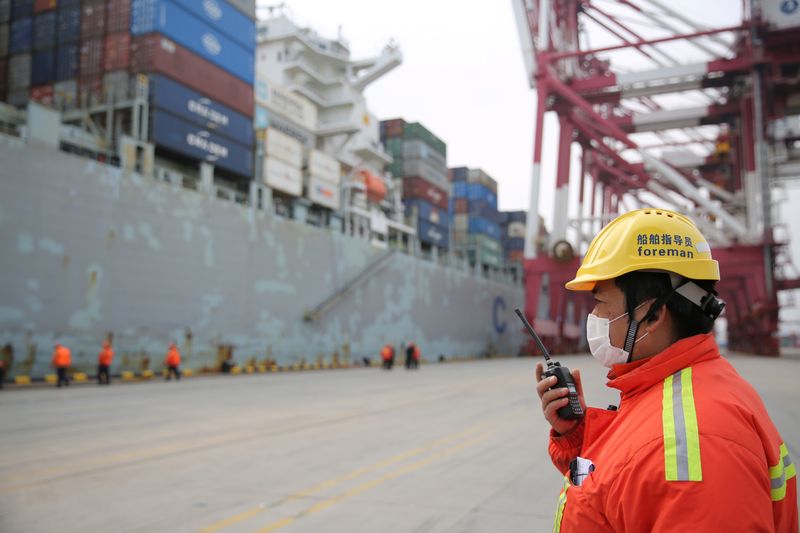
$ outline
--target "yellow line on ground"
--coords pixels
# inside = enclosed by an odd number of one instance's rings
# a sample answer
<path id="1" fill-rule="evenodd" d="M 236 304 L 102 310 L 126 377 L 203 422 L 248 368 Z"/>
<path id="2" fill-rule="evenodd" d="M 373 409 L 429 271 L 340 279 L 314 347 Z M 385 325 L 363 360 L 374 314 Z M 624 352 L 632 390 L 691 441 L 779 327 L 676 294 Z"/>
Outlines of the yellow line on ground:
<path id="1" fill-rule="evenodd" d="M 404 467 L 368 481 L 334 497 L 323 500 L 292 516 L 282 518 L 255 532 L 258 533 L 270 533 L 294 522 L 301 518 L 320 512 L 357 495 L 377 487 L 387 482 L 420 469 L 439 459 L 442 459 L 464 449 L 477 444 L 488 438 L 491 433 L 487 433 L 476 438 L 427 457 Z"/>
<path id="2" fill-rule="evenodd" d="M 478 431 L 484 426 L 490 423 L 490 421 L 484 421 L 453 434 L 439 438 L 425 445 L 396 455 L 389 458 L 355 470 L 336 478 L 329 479 L 311 487 L 289 495 L 269 506 L 258 506 L 218 522 L 199 530 L 199 533 L 212 533 L 249 519 L 269 509 L 294 500 L 311 496 L 323 490 L 335 487 L 341 483 L 350 481 L 370 472 L 400 462 L 409 458 L 437 448 L 451 441 Z"/>

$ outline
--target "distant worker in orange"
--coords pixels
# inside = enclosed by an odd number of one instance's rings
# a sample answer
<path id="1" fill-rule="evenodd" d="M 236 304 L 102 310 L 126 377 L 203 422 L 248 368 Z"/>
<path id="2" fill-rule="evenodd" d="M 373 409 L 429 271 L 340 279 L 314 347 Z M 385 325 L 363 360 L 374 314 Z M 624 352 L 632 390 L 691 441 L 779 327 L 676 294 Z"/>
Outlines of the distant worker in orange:
<path id="1" fill-rule="evenodd" d="M 382 364 L 382 368 L 387 370 L 391 370 L 393 366 L 394 360 L 395 351 L 392 345 L 387 343 L 383 347 L 381 351 Z"/>
<path id="2" fill-rule="evenodd" d="M 405 365 L 406 369 L 417 369 L 419 364 L 420 354 L 420 350 L 418 346 L 413 342 L 409 342 L 406 348 L 406 354 Z"/>
<path id="3" fill-rule="evenodd" d="M 4 388 L 3 387 L 3 383 L 5 379 L 5 372 L 6 374 L 5 365 L 5 360 L 2 358 L 0 358 L 0 389 Z"/>
<path id="4" fill-rule="evenodd" d="M 418 369 L 421 356 L 421 351 L 419 347 L 414 343 L 412 343 L 413 345 L 412 361 L 412 365 L 414 369 Z"/>
<path id="5" fill-rule="evenodd" d="M 179 367 L 181 362 L 181 355 L 175 343 L 174 342 L 170 342 L 165 362 L 166 367 L 167 365 L 167 373 L 166 380 L 169 381 L 174 373 L 176 380 L 180 380 L 180 371 Z"/>
<path id="6" fill-rule="evenodd" d="M 56 343 L 54 349 L 52 360 L 52 364 L 55 368 L 57 372 L 57 387 L 65 386 L 69 386 L 69 381 L 67 373 L 71 365 L 71 351 L 65 346 L 59 343 Z"/>
<path id="7" fill-rule="evenodd" d="M 109 370 L 114 356 L 114 352 L 109 341 L 104 341 L 102 350 L 100 351 L 98 359 L 98 385 L 107 384 L 105 385 L 110 385 L 110 375 Z"/>

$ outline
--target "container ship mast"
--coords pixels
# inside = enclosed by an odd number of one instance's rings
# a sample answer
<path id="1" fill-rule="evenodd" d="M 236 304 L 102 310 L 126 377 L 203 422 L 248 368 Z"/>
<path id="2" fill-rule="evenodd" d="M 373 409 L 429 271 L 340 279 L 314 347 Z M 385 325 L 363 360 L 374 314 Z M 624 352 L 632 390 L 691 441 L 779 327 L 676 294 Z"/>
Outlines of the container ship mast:
<path id="1" fill-rule="evenodd" d="M 789 235 L 779 221 L 781 181 L 798 177 L 800 122 L 800 48 L 795 37 L 800 20 L 798 1 L 752 0 L 741 3 L 741 18 L 733 24 L 715 27 L 703 24 L 659 0 L 512 0 L 529 82 L 537 95 L 531 197 L 525 247 L 526 313 L 554 347 L 566 352 L 583 346 L 582 321 L 593 305 L 582 295 L 567 293 L 562 284 L 574 273 L 593 235 L 619 212 L 646 206 L 669 208 L 692 215 L 711 244 L 723 274 L 718 289 L 726 301 L 727 337 L 730 349 L 770 355 L 778 354 L 779 293 L 800 287 L 789 262 L 786 247 Z M 545 243 L 535 238 L 539 233 L 539 191 L 543 178 L 542 155 L 547 139 L 544 114 L 554 111 L 558 122 L 554 217 L 551 239 Z M 572 162 L 578 162 L 579 170 L 571 180 Z M 601 46 L 589 46 L 589 36 Z"/>

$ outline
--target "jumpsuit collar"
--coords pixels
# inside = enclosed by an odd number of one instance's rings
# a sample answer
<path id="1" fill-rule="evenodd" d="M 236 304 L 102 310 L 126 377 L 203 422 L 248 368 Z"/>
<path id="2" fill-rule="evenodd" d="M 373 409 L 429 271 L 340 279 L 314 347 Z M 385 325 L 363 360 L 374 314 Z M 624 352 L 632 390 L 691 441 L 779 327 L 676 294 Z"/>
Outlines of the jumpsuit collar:
<path id="1" fill-rule="evenodd" d="M 720 357 L 719 351 L 712 333 L 697 335 L 679 340 L 660 353 L 645 359 L 629 363 L 614 365 L 608 375 L 608 386 L 620 390 L 622 398 L 633 396 L 650 388 L 654 385 L 661 382 L 670 375 L 684 368 L 691 366 L 696 363 Z"/>

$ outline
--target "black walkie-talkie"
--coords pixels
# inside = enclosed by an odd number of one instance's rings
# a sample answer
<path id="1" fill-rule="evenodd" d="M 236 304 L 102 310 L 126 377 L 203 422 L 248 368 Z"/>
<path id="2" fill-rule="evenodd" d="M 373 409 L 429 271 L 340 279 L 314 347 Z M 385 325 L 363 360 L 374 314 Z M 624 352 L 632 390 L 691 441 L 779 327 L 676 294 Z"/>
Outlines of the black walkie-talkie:
<path id="1" fill-rule="evenodd" d="M 567 387 L 568 391 L 568 404 L 558 409 L 557 413 L 560 418 L 567 419 L 581 419 L 584 415 L 584 411 L 579 399 L 577 390 L 572 375 L 567 367 L 562 367 L 559 362 L 552 361 L 547 350 L 538 336 L 530 324 L 519 309 L 515 309 L 515 312 L 523 323 L 528 331 L 535 341 L 542 353 L 547 363 L 547 368 L 543 375 L 545 377 L 556 376 L 557 382 L 555 386 L 550 389 Z"/>

